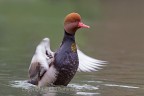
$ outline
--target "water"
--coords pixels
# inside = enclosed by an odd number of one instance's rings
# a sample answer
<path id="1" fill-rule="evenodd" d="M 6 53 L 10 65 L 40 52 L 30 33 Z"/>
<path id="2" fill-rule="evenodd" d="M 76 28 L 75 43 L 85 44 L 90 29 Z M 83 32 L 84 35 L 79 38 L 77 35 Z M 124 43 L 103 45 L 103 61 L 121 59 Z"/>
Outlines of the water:
<path id="1" fill-rule="evenodd" d="M 144 96 L 144 57 L 143 30 L 144 20 L 143 1 L 137 1 L 133 0 L 129 1 L 116 1 L 112 0 L 108 1 L 100 0 L 102 1 L 94 0 L 92 2 L 79 0 L 78 2 L 64 2 L 62 3 L 50 0 L 48 1 L 29 0 L 31 1 L 23 0 L 12 0 L 0 0 L 0 96 L 68 96 L 66 95 L 75 96 Z M 41 40 L 43 38 L 47 36 L 50 37 L 52 43 L 52 47 L 55 51 L 57 47 L 58 47 L 63 35 L 62 23 L 62 18 L 68 13 L 76 10 L 83 15 L 84 19 L 83 21 L 90 25 L 92 27 L 89 29 L 80 30 L 76 37 L 78 43 L 83 51 L 89 55 L 95 58 L 108 61 L 108 64 L 100 70 L 96 72 L 88 73 L 77 73 L 76 75 L 67 87 L 60 86 L 54 87 L 49 87 L 39 88 L 30 84 L 26 83 L 26 81 L 28 78 L 28 69 L 31 58 L 34 52 L 36 46 Z M 55 13 L 51 12 L 52 8 Z M 82 3 L 82 6 L 78 5 Z M 86 12 L 83 10 L 85 8 Z"/>

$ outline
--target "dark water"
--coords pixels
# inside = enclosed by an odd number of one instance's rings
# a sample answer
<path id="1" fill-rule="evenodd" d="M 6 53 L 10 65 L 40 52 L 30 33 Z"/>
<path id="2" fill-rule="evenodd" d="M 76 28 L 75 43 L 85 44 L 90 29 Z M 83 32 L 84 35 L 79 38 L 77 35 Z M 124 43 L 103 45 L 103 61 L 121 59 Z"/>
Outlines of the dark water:
<path id="1" fill-rule="evenodd" d="M 144 27 L 143 29 L 144 21 L 144 2 L 139 0 L 129 0 L 125 1 L 123 0 L 119 1 L 111 0 L 108 1 L 104 0 L 99 1 L 95 0 L 92 2 L 79 0 L 78 2 L 59 2 L 48 0 L 50 1 L 42 0 L 44 1 L 33 0 L 27 1 L 29 0 L 12 0 L 0 0 L 0 96 L 68 96 L 66 95 L 75 96 L 140 96 L 144 95 L 144 41 L 143 34 L 144 36 Z M 108 61 L 107 65 L 97 72 L 87 73 L 77 73 L 74 79 L 70 83 L 67 87 L 49 87 L 40 89 L 27 83 L 24 81 L 28 79 L 27 72 L 31 58 L 34 52 L 36 46 L 42 38 L 46 37 L 46 36 L 50 37 L 52 44 L 52 48 L 55 49 L 58 47 L 63 35 L 62 22 L 62 18 L 68 13 L 76 10 L 83 15 L 84 21 L 91 26 L 91 29 L 84 29 L 79 32 L 76 37 L 78 43 L 83 51 L 89 55 L 95 58 Z"/>

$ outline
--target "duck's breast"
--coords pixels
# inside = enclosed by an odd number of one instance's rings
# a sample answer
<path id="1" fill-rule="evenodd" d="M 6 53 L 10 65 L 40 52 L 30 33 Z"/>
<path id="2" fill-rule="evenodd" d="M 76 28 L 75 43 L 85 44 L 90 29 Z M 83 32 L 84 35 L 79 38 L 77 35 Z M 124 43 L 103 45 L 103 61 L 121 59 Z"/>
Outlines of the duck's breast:
<path id="1" fill-rule="evenodd" d="M 77 51 L 75 42 L 65 42 L 56 53 L 55 55 L 55 59 L 54 63 L 55 67 L 56 68 L 58 72 L 57 79 L 55 83 L 57 85 L 67 85 L 73 77 L 75 74 L 77 70 L 79 63 Z"/>

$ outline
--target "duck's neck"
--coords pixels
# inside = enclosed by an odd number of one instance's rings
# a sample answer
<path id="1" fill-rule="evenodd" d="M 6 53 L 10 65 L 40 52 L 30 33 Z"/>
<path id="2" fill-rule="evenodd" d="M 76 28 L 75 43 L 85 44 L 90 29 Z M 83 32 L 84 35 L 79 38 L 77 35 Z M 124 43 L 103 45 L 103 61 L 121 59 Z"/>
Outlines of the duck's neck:
<path id="1" fill-rule="evenodd" d="M 63 42 L 68 40 L 69 42 L 69 40 L 75 42 L 75 34 L 71 34 L 65 31 L 64 34 Z"/>

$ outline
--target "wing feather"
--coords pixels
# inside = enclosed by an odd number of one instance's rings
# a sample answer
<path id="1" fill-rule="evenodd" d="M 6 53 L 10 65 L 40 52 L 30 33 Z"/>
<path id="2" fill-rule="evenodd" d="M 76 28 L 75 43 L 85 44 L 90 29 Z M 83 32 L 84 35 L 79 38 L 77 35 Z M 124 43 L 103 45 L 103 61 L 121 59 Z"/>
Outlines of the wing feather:
<path id="1" fill-rule="evenodd" d="M 31 61 L 31 63 L 29 69 L 29 75 L 30 79 L 36 78 L 37 79 L 39 78 L 40 79 L 46 72 L 49 68 L 49 65 L 53 62 L 54 54 L 50 49 L 50 43 L 49 38 L 44 38 L 37 47 L 34 55 Z"/>
<path id="2" fill-rule="evenodd" d="M 92 57 L 86 55 L 81 51 L 78 49 L 77 49 L 79 60 L 79 64 L 78 71 L 89 72 L 93 71 L 97 71 L 97 70 L 102 68 L 100 67 L 105 65 L 104 64 L 108 63 L 105 61 L 100 60 L 92 58 Z"/>

